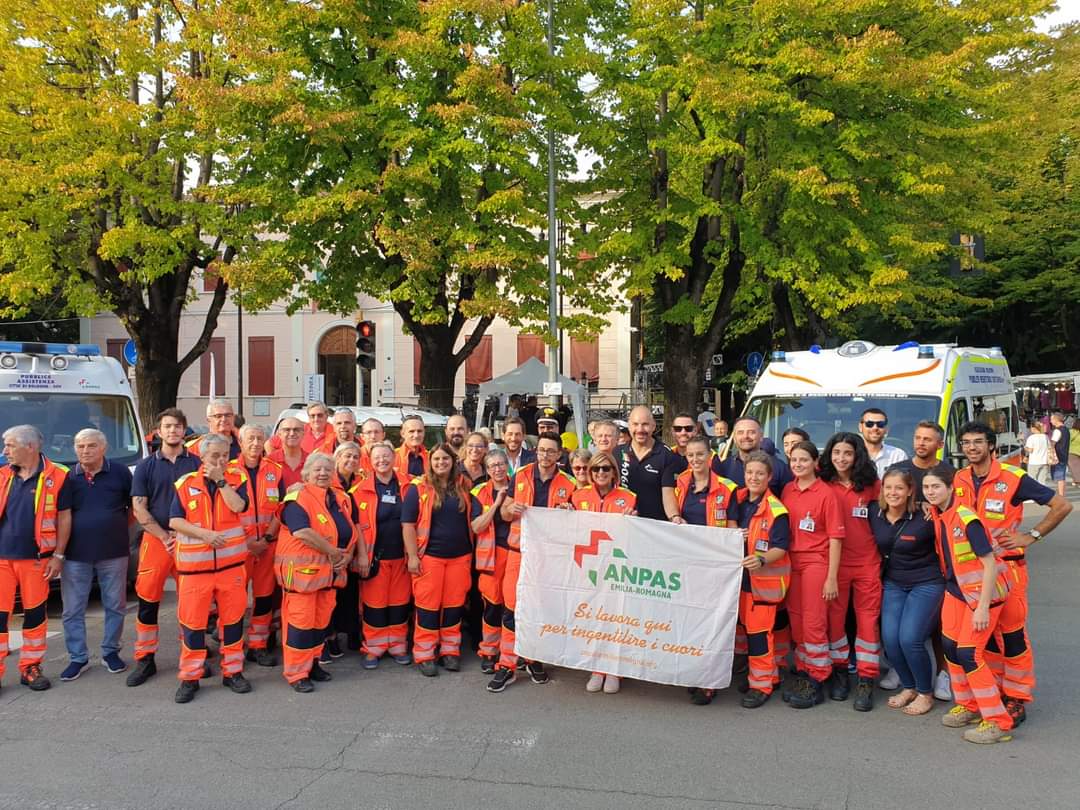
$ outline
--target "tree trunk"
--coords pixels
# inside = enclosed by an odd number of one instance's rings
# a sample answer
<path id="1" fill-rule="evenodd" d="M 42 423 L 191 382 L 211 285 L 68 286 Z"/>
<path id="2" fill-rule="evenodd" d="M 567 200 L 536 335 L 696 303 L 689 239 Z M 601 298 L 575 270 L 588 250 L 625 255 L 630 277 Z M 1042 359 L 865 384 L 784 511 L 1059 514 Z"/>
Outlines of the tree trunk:
<path id="1" fill-rule="evenodd" d="M 421 328 L 415 336 L 420 344 L 421 356 L 419 407 L 442 413 L 453 409 L 454 387 L 457 372 L 460 362 L 455 360 L 454 339 L 446 339 L 447 326 Z"/>
<path id="2" fill-rule="evenodd" d="M 140 417 L 144 430 L 148 433 L 156 427 L 156 416 L 163 410 L 176 405 L 180 379 L 180 374 L 177 363 L 154 363 L 147 360 L 145 354 L 140 351 L 135 368 L 135 389 Z M 146 339 L 154 340 L 148 334 L 141 337 L 145 343 Z"/>
<path id="3" fill-rule="evenodd" d="M 695 335 L 691 326 L 669 325 L 664 328 L 666 343 L 666 353 L 663 373 L 665 393 L 664 434 L 669 442 L 673 441 L 670 426 L 675 414 L 684 411 L 696 415 L 696 409 L 701 400 L 705 367 L 710 358 L 704 356 L 704 337 Z"/>

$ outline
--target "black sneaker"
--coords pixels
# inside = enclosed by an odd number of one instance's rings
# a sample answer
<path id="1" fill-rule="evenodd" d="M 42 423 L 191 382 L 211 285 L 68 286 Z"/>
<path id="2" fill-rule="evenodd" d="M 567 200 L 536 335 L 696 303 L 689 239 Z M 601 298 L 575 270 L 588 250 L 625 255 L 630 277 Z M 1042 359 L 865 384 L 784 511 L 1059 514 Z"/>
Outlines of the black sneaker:
<path id="1" fill-rule="evenodd" d="M 436 677 L 439 673 L 435 660 L 428 660 L 417 664 L 417 667 L 420 673 L 426 677 Z"/>
<path id="2" fill-rule="evenodd" d="M 498 659 L 493 656 L 481 656 L 480 660 L 481 666 L 481 672 L 484 674 L 494 674 Z"/>
<path id="3" fill-rule="evenodd" d="M 317 682 L 326 682 L 331 681 L 333 677 L 331 673 L 321 668 L 318 663 L 313 663 L 312 669 L 309 673 L 310 680 Z"/>
<path id="4" fill-rule="evenodd" d="M 691 703 L 695 705 L 709 705 L 712 701 L 714 694 L 714 690 L 710 689 L 694 688 L 691 694 Z"/>
<path id="5" fill-rule="evenodd" d="M 20 679 L 21 684 L 27 686 L 33 691 L 43 691 L 48 690 L 51 686 L 51 682 L 43 673 L 39 664 L 32 664 L 22 671 Z"/>
<path id="6" fill-rule="evenodd" d="M 732 683 L 738 692 L 745 694 L 749 689 L 749 664 L 747 655 L 737 654 L 734 658 L 732 673 Z"/>
<path id="7" fill-rule="evenodd" d="M 549 682 L 550 678 L 542 662 L 528 662 L 526 668 L 531 681 L 535 684 L 541 685 Z"/>
<path id="8" fill-rule="evenodd" d="M 846 701 L 850 693 L 850 677 L 846 669 L 840 668 L 834 668 L 832 674 L 828 680 L 829 686 L 829 696 L 831 700 L 838 701 Z"/>
<path id="9" fill-rule="evenodd" d="M 1026 708 L 1024 702 L 1013 698 L 1006 698 L 1004 704 L 1006 711 L 1013 720 L 1014 728 L 1022 723 L 1026 720 Z"/>
<path id="10" fill-rule="evenodd" d="M 199 689 L 199 682 L 196 680 L 186 680 L 181 682 L 175 694 L 174 699 L 176 703 L 182 704 L 191 702 L 194 698 L 195 694 Z"/>
<path id="11" fill-rule="evenodd" d="M 439 660 L 439 664 L 445 669 L 450 672 L 459 672 L 461 668 L 460 657 L 452 655 L 444 655 Z"/>
<path id="12" fill-rule="evenodd" d="M 794 708 L 801 709 L 808 709 L 825 701 L 823 684 L 808 676 L 802 676 L 792 693 L 789 700 L 789 705 Z"/>
<path id="13" fill-rule="evenodd" d="M 516 679 L 516 671 L 505 667 L 501 667 L 496 669 L 494 676 L 489 682 L 486 687 L 487 691 L 495 693 L 504 691 L 506 687 Z"/>
<path id="14" fill-rule="evenodd" d="M 154 655 L 152 654 L 137 660 L 135 667 L 128 676 L 125 683 L 129 687 L 136 687 L 141 685 L 151 677 L 157 673 L 156 665 Z"/>
<path id="15" fill-rule="evenodd" d="M 315 689 L 311 680 L 307 678 L 303 678 L 290 684 L 293 690 L 299 693 L 312 693 Z"/>
<path id="16" fill-rule="evenodd" d="M 867 712 L 873 710 L 873 701 L 874 679 L 860 676 L 856 685 L 853 706 L 854 710 L 862 712 Z"/>
<path id="17" fill-rule="evenodd" d="M 517 671 L 525 671 L 527 666 L 527 661 L 523 658 L 519 657 L 517 660 L 517 664 L 516 667 Z"/>
<path id="18" fill-rule="evenodd" d="M 341 649 L 338 638 L 335 636 L 326 640 L 324 650 L 333 659 L 344 657 L 344 653 Z"/>
<path id="19" fill-rule="evenodd" d="M 756 689 L 750 689 L 741 700 L 741 704 L 744 708 L 753 709 L 762 706 L 769 698 L 772 693 L 766 693 Z"/>
<path id="20" fill-rule="evenodd" d="M 800 674 L 789 669 L 784 671 L 783 678 L 781 685 L 781 697 L 784 703 L 790 702 L 790 698 L 794 691 L 800 678 Z"/>
<path id="21" fill-rule="evenodd" d="M 222 685 L 230 689 L 235 693 L 240 694 L 245 694 L 252 691 L 252 686 L 242 673 L 238 673 L 232 676 L 224 676 L 222 680 Z"/>
<path id="22" fill-rule="evenodd" d="M 248 649 L 245 655 L 246 661 L 265 667 L 275 667 L 278 663 L 276 655 L 272 651 L 267 648 L 260 648 L 256 649 Z"/>
<path id="23" fill-rule="evenodd" d="M 328 649 L 328 644 L 325 642 L 316 660 L 318 664 L 327 665 L 333 663 L 333 658 Z"/>
<path id="24" fill-rule="evenodd" d="M 359 651 L 361 648 L 361 637 L 359 633 L 349 633 L 347 636 L 346 646 L 349 651 Z"/>

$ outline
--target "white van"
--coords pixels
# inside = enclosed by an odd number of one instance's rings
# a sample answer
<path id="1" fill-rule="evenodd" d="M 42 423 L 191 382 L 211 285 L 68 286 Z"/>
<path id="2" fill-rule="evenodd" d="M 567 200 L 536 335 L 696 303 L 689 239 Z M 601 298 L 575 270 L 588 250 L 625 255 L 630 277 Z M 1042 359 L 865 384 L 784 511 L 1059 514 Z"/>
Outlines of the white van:
<path id="1" fill-rule="evenodd" d="M 146 447 L 131 387 L 120 363 L 116 359 L 102 356 L 99 347 L 90 345 L 19 342 L 0 342 L 0 432 L 17 424 L 33 424 L 44 436 L 43 452 L 52 460 L 70 466 L 76 462 L 73 446 L 74 435 L 81 429 L 91 427 L 101 430 L 108 440 L 107 457 L 112 461 L 132 467 L 146 455 Z M 0 456 L 0 465 L 7 462 Z"/>
<path id="2" fill-rule="evenodd" d="M 1020 450 L 1018 413 L 1008 365 L 1000 349 L 960 347 L 950 344 L 922 344 L 910 342 L 895 346 L 879 346 L 857 339 L 832 350 L 813 347 L 807 351 L 775 352 L 754 386 L 744 412 L 760 420 L 765 434 L 780 448 L 783 432 L 793 426 L 807 431 L 819 449 L 838 431 L 858 432 L 858 422 L 864 410 L 878 407 L 889 419 L 887 443 L 904 449 L 911 456 L 914 427 L 921 420 L 934 420 L 946 430 L 945 458 L 959 467 L 962 462 L 957 429 L 971 418 L 987 423 L 997 432 L 999 458 L 1017 456 Z"/>

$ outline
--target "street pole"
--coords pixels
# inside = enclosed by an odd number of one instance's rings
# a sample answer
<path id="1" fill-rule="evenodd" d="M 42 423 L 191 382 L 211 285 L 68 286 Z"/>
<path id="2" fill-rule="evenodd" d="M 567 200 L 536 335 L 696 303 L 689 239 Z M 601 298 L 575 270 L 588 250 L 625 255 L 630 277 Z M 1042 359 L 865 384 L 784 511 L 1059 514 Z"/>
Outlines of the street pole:
<path id="1" fill-rule="evenodd" d="M 547 136 L 548 156 L 548 285 L 549 303 L 548 310 L 549 332 L 557 338 L 556 357 L 561 357 L 562 348 L 557 325 L 557 283 L 556 260 L 557 245 L 555 151 L 555 134 L 549 111 Z M 554 31 L 554 0 L 547 0 L 547 33 L 548 55 L 553 60 L 555 54 Z M 555 358 L 549 358 L 548 367 L 548 381 L 556 384 L 558 363 Z M 551 394 L 550 405 L 557 408 L 559 404 L 559 398 Z M 549 73 L 549 83 L 554 84 L 553 73 Z"/>
<path id="2" fill-rule="evenodd" d="M 244 390 L 243 386 L 244 378 L 243 345 L 243 325 L 242 321 L 243 315 L 241 296 L 242 292 L 242 287 L 238 286 L 237 291 L 237 325 L 238 347 L 237 359 L 238 379 L 237 390 L 238 392 L 236 413 L 242 417 L 244 413 Z"/>

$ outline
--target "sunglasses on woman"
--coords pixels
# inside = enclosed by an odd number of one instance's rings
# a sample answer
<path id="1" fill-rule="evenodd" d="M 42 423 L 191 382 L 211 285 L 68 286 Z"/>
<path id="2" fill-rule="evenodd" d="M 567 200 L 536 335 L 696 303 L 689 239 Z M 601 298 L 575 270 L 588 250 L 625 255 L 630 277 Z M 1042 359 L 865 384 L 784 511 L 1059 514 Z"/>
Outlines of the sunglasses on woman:
<path id="1" fill-rule="evenodd" d="M 590 472 L 601 472 L 608 473 L 612 472 L 614 468 L 608 465 L 601 465 L 590 468 Z"/>

